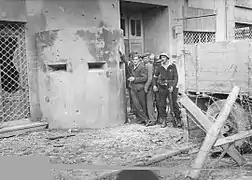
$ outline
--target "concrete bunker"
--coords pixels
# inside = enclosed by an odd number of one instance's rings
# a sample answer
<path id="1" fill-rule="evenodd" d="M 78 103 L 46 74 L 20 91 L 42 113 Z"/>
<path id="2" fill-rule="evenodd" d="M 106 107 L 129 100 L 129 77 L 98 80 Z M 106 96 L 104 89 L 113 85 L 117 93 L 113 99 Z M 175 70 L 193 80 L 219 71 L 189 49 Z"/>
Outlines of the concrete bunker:
<path id="1" fill-rule="evenodd" d="M 58 128 L 62 129 L 75 128 L 101 128 L 124 123 L 126 119 L 125 86 L 124 68 L 120 68 L 120 57 L 118 49 L 123 38 L 121 30 L 105 28 L 86 28 L 80 29 L 68 29 L 47 31 L 41 32 L 36 34 L 37 51 L 39 64 L 45 64 L 39 68 L 38 76 L 39 78 L 39 97 L 41 110 L 43 114 L 43 118 L 47 120 L 49 124 L 49 128 Z"/>

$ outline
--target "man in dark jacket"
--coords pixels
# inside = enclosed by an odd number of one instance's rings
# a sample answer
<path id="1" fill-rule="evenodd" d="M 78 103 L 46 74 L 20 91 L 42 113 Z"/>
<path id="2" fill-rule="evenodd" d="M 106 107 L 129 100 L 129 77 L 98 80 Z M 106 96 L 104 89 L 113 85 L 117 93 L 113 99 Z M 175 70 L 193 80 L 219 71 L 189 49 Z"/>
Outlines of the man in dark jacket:
<path id="1" fill-rule="evenodd" d="M 154 92 L 158 92 L 159 100 L 158 101 L 159 110 L 158 114 L 161 119 L 162 123 L 162 127 L 166 127 L 167 125 L 167 115 L 166 111 L 167 103 L 167 97 L 168 97 L 170 105 L 173 108 L 175 116 L 176 119 L 172 121 L 178 122 L 177 123 L 177 127 L 181 127 L 180 109 L 177 103 L 178 90 L 177 86 L 178 82 L 178 75 L 176 65 L 169 61 L 169 56 L 165 53 L 161 53 L 159 58 L 163 60 L 162 64 L 157 70 L 154 74 L 154 83 L 153 88 Z M 160 75 L 160 79 L 158 82 L 157 79 Z M 171 93 L 171 97 L 170 99 L 169 93 Z"/>
<path id="2" fill-rule="evenodd" d="M 127 79 L 132 76 L 131 74 L 131 70 L 133 67 L 132 59 L 134 54 L 138 54 L 135 52 L 131 52 L 133 53 L 130 53 L 128 58 L 124 58 L 123 61 L 125 64 L 125 71 L 126 79 Z M 134 113 L 134 109 L 132 101 L 131 93 L 130 92 L 129 82 L 130 81 L 126 80 L 126 86 L 129 97 L 130 108 L 130 112 L 133 113 Z"/>
<path id="3" fill-rule="evenodd" d="M 145 123 L 149 120 L 148 119 L 146 111 L 146 104 L 144 88 L 148 78 L 148 74 L 144 64 L 141 62 L 138 54 L 134 54 L 133 57 L 133 66 L 130 72 L 131 77 L 128 78 L 131 95 L 133 105 L 136 112 L 136 116 L 139 120 L 139 123 Z"/>

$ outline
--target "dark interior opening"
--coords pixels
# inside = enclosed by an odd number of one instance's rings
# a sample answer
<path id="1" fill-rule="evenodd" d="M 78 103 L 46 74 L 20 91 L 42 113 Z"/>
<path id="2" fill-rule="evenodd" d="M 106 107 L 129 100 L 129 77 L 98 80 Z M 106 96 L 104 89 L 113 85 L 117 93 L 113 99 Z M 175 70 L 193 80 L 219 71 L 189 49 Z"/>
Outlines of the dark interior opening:
<path id="1" fill-rule="evenodd" d="M 67 71 L 67 64 L 48 64 L 48 67 L 50 71 Z"/>
<path id="2" fill-rule="evenodd" d="M 89 70 L 94 69 L 104 69 L 105 67 L 105 63 L 107 62 L 89 62 L 88 65 Z"/>

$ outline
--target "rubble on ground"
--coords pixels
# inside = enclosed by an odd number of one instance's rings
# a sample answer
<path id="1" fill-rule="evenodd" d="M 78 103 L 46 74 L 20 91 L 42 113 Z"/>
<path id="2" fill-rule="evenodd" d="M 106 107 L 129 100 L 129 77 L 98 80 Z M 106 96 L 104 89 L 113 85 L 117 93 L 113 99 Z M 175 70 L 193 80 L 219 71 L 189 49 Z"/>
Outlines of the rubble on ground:
<path id="1" fill-rule="evenodd" d="M 99 165 L 118 165 L 137 162 L 145 158 L 150 158 L 155 155 L 164 153 L 166 151 L 180 149 L 188 145 L 188 144 L 181 142 L 184 130 L 167 127 L 168 128 L 161 128 L 158 125 L 150 127 L 146 127 L 142 125 L 134 124 L 129 125 L 123 125 L 111 128 L 89 130 L 85 130 L 77 132 L 70 132 L 75 135 L 73 136 L 57 138 L 56 136 L 69 135 L 69 132 L 65 131 L 47 130 L 38 132 L 28 133 L 24 135 L 2 139 L 0 140 L 1 156 L 11 156 L 15 155 L 22 156 L 29 156 L 40 155 L 49 157 L 51 162 L 54 163 L 72 164 L 85 163 Z M 81 170 L 82 176 L 85 170 Z"/>

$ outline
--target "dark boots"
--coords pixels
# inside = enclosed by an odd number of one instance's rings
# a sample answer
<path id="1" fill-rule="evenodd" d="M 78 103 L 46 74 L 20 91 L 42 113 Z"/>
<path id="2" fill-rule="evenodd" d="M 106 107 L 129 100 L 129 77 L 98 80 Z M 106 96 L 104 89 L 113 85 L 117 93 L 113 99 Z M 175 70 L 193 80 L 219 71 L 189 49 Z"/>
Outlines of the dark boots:
<path id="1" fill-rule="evenodd" d="M 179 119 L 174 118 L 172 121 L 173 127 L 176 128 L 182 128 L 181 120 Z M 160 118 L 160 120 L 161 122 L 160 121 L 161 127 L 162 128 L 168 127 L 167 126 L 167 118 L 163 117 L 164 118 Z"/>
<path id="2" fill-rule="evenodd" d="M 164 117 L 160 119 L 161 121 L 161 128 L 163 128 L 167 127 L 167 119 L 168 118 Z"/>

